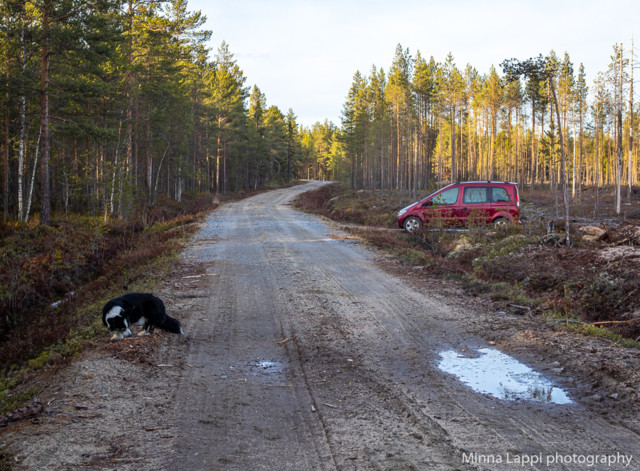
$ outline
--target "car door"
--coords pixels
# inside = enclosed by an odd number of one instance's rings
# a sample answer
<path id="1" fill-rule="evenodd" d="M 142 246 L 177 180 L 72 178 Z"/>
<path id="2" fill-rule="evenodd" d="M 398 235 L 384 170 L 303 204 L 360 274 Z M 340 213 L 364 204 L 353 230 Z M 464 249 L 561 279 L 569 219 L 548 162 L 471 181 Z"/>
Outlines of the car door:
<path id="1" fill-rule="evenodd" d="M 452 187 L 442 191 L 423 203 L 423 214 L 427 225 L 438 227 L 445 227 L 454 226 L 459 224 L 459 206 L 458 202 L 460 191 L 460 187 Z"/>
<path id="2" fill-rule="evenodd" d="M 483 225 L 489 222 L 491 217 L 490 210 L 490 198 L 489 187 L 483 186 L 471 185 L 464 187 L 460 211 L 460 217 L 466 226 Z"/>
<path id="3" fill-rule="evenodd" d="M 491 209 L 488 222 L 490 222 L 498 215 L 511 215 L 514 204 L 511 200 L 509 193 L 505 187 L 490 187 L 491 193 Z"/>

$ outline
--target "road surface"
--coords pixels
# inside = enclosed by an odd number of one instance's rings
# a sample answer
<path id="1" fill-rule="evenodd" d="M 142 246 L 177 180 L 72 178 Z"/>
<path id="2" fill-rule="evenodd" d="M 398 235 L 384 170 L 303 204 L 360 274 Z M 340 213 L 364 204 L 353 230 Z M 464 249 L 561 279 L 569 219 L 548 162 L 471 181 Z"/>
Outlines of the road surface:
<path id="1" fill-rule="evenodd" d="M 419 290 L 379 269 L 371 251 L 314 217 L 295 210 L 289 204 L 297 194 L 319 185 L 313 182 L 304 186 L 270 192 L 224 206 L 211 216 L 186 255 L 190 263 L 207 263 L 206 314 L 190 321 L 188 365 L 192 365 L 181 378 L 178 410 L 193 416 L 180 427 L 181 444 L 171 469 L 288 469 L 292 470 L 405 469 L 430 470 L 475 469 L 478 464 L 489 469 L 512 469 L 518 460 L 532 469 L 583 469 L 589 459 L 620 454 L 640 457 L 640 437 L 623 425 L 612 425 L 576 403 L 565 405 L 500 400 L 477 393 L 437 367 L 442 351 L 487 347 L 485 340 L 469 333 L 473 324 L 464 308 Z M 635 461 L 627 469 L 638 469 Z"/>
<path id="2" fill-rule="evenodd" d="M 477 391 L 438 367 L 446 353 L 478 359 L 483 351 L 495 351 L 496 331 L 525 321 L 486 311 L 485 305 L 450 290 L 446 282 L 432 282 L 429 288 L 380 269 L 380 253 L 353 239 L 320 218 L 297 211 L 290 204 L 295 196 L 320 184 L 312 182 L 305 185 L 273 191 L 222 206 L 208 217 L 185 252 L 175 275 L 154 291 L 164 299 L 170 314 L 182 320 L 185 336 L 162 333 L 110 343 L 107 333 L 96 349 L 41 382 L 49 384 L 40 391 L 48 412 L 33 423 L 24 422 L 6 429 L 0 444 L 16 470 L 169 470 L 173 471 L 252 470 L 529 470 L 639 470 L 640 450 L 637 413 L 617 415 L 592 405 L 585 396 L 586 380 L 547 358 L 529 353 L 525 345 L 518 356 L 568 393 L 570 404 L 549 403 L 531 387 L 530 398 L 506 399 Z M 481 366 L 480 378 L 499 384 L 506 378 L 490 379 Z"/>

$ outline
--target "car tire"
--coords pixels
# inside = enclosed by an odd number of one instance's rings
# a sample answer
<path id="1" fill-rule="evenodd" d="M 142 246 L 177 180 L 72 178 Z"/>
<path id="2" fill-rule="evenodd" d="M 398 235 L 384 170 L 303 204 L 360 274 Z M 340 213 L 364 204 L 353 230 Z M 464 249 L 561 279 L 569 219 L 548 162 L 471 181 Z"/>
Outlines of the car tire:
<path id="1" fill-rule="evenodd" d="M 496 228 L 504 227 L 510 224 L 510 222 L 507 218 L 501 217 L 497 218 L 493 221 L 493 227 Z"/>
<path id="2" fill-rule="evenodd" d="M 410 233 L 414 233 L 422 228 L 422 222 L 419 217 L 413 216 L 409 216 L 411 217 L 406 218 L 403 223 L 403 228 L 406 232 Z"/>

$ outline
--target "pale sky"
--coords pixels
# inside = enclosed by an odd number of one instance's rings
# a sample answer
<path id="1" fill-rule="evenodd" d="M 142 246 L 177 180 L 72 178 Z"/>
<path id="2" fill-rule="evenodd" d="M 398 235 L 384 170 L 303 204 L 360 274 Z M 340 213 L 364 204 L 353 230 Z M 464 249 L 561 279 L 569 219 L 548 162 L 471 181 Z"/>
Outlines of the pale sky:
<path id="1" fill-rule="evenodd" d="M 584 64 L 590 87 L 598 72 L 606 72 L 615 43 L 622 43 L 628 51 L 633 35 L 640 33 L 640 2 L 636 0 L 422 0 L 221 0 L 189 0 L 189 11 L 201 10 L 208 18 L 206 29 L 212 30 L 212 58 L 222 41 L 226 41 L 250 87 L 257 85 L 266 96 L 268 106 L 276 104 L 285 115 L 291 107 L 301 125 L 308 126 L 328 119 L 340 127 L 342 110 L 356 70 L 368 77 L 373 65 L 389 71 L 398 42 L 415 57 L 417 50 L 428 60 L 432 55 L 437 62 L 443 62 L 450 51 L 461 72 L 469 63 L 481 74 L 487 74 L 492 64 L 502 76 L 499 64 L 506 58 L 525 59 L 554 51 L 561 59 L 568 51 L 576 72 L 580 63 Z M 640 39 L 635 37 L 635 49 L 640 48 Z"/>

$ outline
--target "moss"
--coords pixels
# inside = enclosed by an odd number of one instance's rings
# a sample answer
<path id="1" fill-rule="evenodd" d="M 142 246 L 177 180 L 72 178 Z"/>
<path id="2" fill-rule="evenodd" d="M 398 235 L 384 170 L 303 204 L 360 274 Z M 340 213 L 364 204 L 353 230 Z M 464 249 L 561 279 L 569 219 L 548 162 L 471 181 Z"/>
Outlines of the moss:
<path id="1" fill-rule="evenodd" d="M 411 265 L 420 266 L 430 266 L 433 262 L 433 257 L 423 251 L 409 248 L 404 251 L 401 256 L 403 261 Z"/>
<path id="2" fill-rule="evenodd" d="M 626 338 L 620 334 L 613 331 L 607 327 L 584 322 L 581 318 L 573 313 L 563 313 L 556 311 L 550 311 L 545 316 L 545 320 L 550 323 L 553 323 L 555 327 L 561 326 L 565 330 L 587 336 L 605 339 L 623 347 L 640 349 L 640 343 L 630 338 Z"/>

